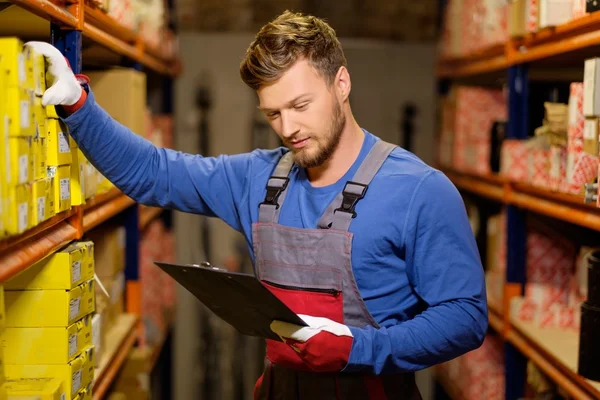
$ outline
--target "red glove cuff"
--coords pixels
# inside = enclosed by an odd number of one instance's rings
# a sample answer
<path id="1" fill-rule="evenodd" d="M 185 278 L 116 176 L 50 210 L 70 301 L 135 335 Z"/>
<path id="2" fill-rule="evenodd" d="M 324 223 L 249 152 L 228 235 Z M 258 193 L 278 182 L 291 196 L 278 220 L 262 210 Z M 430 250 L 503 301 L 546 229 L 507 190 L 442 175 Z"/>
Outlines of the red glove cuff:
<path id="1" fill-rule="evenodd" d="M 69 106 L 65 105 L 62 105 L 62 107 L 69 115 L 74 113 L 82 107 L 87 99 L 87 93 L 85 89 L 81 88 L 82 93 L 78 101 L 74 104 Z"/>

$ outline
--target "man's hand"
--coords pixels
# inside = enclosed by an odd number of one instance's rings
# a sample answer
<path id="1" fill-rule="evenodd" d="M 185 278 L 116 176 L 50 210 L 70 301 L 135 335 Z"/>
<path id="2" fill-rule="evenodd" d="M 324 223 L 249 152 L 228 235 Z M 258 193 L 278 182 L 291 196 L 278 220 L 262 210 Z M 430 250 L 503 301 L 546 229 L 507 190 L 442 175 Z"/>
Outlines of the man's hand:
<path id="1" fill-rule="evenodd" d="M 82 99 L 82 95 L 85 93 L 62 53 L 55 47 L 49 43 L 41 42 L 31 41 L 24 44 L 44 56 L 48 64 L 47 78 L 48 88 L 45 92 L 42 98 L 42 106 L 55 105 L 65 106 L 67 110 L 78 103 Z"/>
<path id="2" fill-rule="evenodd" d="M 353 335 L 347 326 L 325 318 L 302 315 L 298 315 L 310 326 L 304 327 L 280 321 L 272 321 L 271 330 L 277 334 L 287 344 L 298 353 L 307 366 L 317 372 L 339 372 L 345 367 L 348 361 L 353 341 Z"/>

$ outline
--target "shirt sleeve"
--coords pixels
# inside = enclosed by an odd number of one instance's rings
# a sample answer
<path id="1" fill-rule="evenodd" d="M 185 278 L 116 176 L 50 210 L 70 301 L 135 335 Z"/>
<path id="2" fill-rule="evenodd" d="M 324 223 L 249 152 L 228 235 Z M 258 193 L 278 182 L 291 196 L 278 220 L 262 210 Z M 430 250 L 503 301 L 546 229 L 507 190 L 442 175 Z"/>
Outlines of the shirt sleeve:
<path id="1" fill-rule="evenodd" d="M 408 277 L 416 293 L 425 304 L 425 310 L 411 319 L 393 326 L 376 329 L 372 327 L 360 328 L 350 327 L 354 340 L 346 371 L 351 372 L 362 371 L 375 374 L 414 371 L 447 361 L 479 347 L 484 340 L 488 324 L 484 274 L 479 253 L 467 216 L 463 201 L 455 187 L 443 174 L 437 171 L 433 171 L 424 176 L 414 193 L 405 226 L 405 253 Z"/>
<path id="2" fill-rule="evenodd" d="M 78 111 L 64 119 L 71 135 L 88 160 L 106 177 L 125 194 L 141 204 L 166 208 L 172 208 L 182 211 L 210 216 L 219 217 L 235 229 L 240 230 L 239 206 L 246 199 L 251 171 L 251 153 L 231 156 L 204 157 L 156 147 L 149 141 L 133 132 L 109 116 L 95 101 L 91 89 L 86 102 Z"/>

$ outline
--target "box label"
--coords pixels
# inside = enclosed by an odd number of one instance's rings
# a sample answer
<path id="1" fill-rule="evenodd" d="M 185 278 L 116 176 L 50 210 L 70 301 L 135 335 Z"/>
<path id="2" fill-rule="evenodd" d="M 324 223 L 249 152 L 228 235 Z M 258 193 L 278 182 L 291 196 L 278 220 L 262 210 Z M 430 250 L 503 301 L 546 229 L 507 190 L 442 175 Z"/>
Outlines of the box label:
<path id="1" fill-rule="evenodd" d="M 77 336 L 78 335 L 74 334 L 69 337 L 69 358 L 70 358 L 75 354 L 76 354 L 78 347 L 78 343 Z"/>
<path id="2" fill-rule="evenodd" d="M 59 152 L 62 153 L 66 153 L 70 152 L 70 148 L 69 144 L 68 139 L 64 132 L 60 131 L 59 133 L 58 131 Z"/>
<path id="3" fill-rule="evenodd" d="M 30 102 L 27 100 L 22 100 L 20 103 L 20 110 L 21 128 L 25 128 L 25 129 L 30 127 Z"/>
<path id="4" fill-rule="evenodd" d="M 45 217 L 45 210 L 46 200 L 45 196 L 43 196 L 37 198 L 37 204 L 38 220 L 38 224 L 42 222 L 44 222 L 43 221 Z"/>
<path id="5" fill-rule="evenodd" d="M 66 400 L 66 393 L 62 393 L 60 399 L 61 400 Z"/>
<path id="6" fill-rule="evenodd" d="M 72 320 L 78 316 L 80 311 L 80 298 L 77 298 L 70 301 L 69 312 L 69 320 Z"/>
<path id="7" fill-rule="evenodd" d="M 28 204 L 26 203 L 20 203 L 18 206 L 18 228 L 20 232 L 22 232 L 26 230 L 28 225 Z"/>
<path id="8" fill-rule="evenodd" d="M 27 154 L 19 156 L 19 162 L 18 160 L 19 166 L 19 184 L 29 183 L 28 182 L 28 168 L 29 158 Z"/>
<path id="9" fill-rule="evenodd" d="M 19 80 L 21 83 L 25 82 L 26 78 L 25 60 L 23 54 L 18 54 L 18 70 Z"/>
<path id="10" fill-rule="evenodd" d="M 61 201 L 70 199 L 70 178 L 62 178 L 64 179 L 60 179 L 60 197 Z"/>
<path id="11" fill-rule="evenodd" d="M 72 377 L 72 388 L 71 392 L 78 392 L 81 387 L 82 373 L 82 372 L 83 371 L 79 370 L 75 372 Z"/>
<path id="12" fill-rule="evenodd" d="M 72 272 L 71 270 L 72 278 L 72 283 L 74 283 L 80 280 L 81 278 L 81 261 L 75 261 L 72 265 Z"/>

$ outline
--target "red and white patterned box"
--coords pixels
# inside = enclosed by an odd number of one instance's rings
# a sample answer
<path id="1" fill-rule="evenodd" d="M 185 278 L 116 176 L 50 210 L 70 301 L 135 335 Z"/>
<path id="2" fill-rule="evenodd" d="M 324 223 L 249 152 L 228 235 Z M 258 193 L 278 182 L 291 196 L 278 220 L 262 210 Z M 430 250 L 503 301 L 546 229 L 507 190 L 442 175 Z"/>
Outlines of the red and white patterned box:
<path id="1" fill-rule="evenodd" d="M 526 33 L 532 33 L 538 31 L 538 15 L 539 7 L 538 0 L 527 0 L 526 11 Z"/>
<path id="2" fill-rule="evenodd" d="M 528 154 L 528 181 L 531 185 L 543 188 L 550 188 L 550 150 L 543 148 L 531 148 Z"/>
<path id="3" fill-rule="evenodd" d="M 501 151 L 501 174 L 510 180 L 518 182 L 526 182 L 528 174 L 528 151 L 526 145 L 526 141 L 522 140 L 508 139 L 503 141 Z"/>
<path id="4" fill-rule="evenodd" d="M 559 190 L 562 182 L 566 181 L 567 156 L 567 152 L 565 146 L 551 146 L 550 153 L 550 171 L 549 176 L 550 182 L 550 190 L 555 191 Z"/>
<path id="5" fill-rule="evenodd" d="M 568 154 L 568 163 L 570 156 L 574 164 L 572 175 L 569 180 L 569 170 L 567 166 L 567 181 L 562 191 L 573 194 L 580 194 L 582 191 L 585 183 L 592 183 L 598 177 L 599 163 L 599 158 L 583 152 L 576 154 Z"/>
<path id="6" fill-rule="evenodd" d="M 575 145 L 570 144 L 570 141 L 574 139 L 579 139 L 583 140 L 583 136 L 585 120 L 583 109 L 584 91 L 582 82 L 574 82 L 570 84 L 570 90 L 568 108 L 569 108 L 568 125 L 568 151 L 576 151 Z"/>
<path id="7" fill-rule="evenodd" d="M 573 6 L 572 19 L 575 19 L 583 16 L 586 15 L 586 0 L 572 0 Z"/>
<path id="8" fill-rule="evenodd" d="M 132 0 L 109 0 L 108 14 L 114 19 L 121 25 L 127 28 L 135 31 L 138 27 L 138 22 L 136 18 L 137 13 L 135 12 L 133 2 Z"/>

